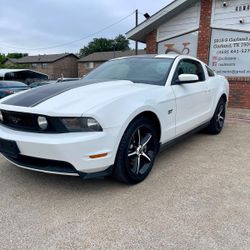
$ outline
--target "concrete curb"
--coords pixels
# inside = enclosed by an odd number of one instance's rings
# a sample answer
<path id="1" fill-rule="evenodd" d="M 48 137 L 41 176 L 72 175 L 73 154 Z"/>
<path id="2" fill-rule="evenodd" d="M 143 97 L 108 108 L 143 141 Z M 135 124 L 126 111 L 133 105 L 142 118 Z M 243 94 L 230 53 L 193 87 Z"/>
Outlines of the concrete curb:
<path id="1" fill-rule="evenodd" d="M 231 119 L 242 120 L 250 121 L 250 109 L 238 109 L 228 108 L 227 113 L 227 118 Z"/>

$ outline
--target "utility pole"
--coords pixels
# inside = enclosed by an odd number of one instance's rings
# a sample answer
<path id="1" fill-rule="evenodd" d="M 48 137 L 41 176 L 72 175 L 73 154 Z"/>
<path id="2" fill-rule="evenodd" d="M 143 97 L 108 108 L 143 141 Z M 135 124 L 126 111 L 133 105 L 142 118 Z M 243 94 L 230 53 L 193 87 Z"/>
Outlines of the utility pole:
<path id="1" fill-rule="evenodd" d="M 138 9 L 136 9 L 135 14 L 135 24 L 137 28 L 138 25 Z M 135 44 L 135 55 L 138 55 L 138 41 L 136 41 Z"/>
<path id="2" fill-rule="evenodd" d="M 112 45 L 113 45 L 113 58 L 115 58 L 115 54 L 116 46 L 115 40 Z"/>

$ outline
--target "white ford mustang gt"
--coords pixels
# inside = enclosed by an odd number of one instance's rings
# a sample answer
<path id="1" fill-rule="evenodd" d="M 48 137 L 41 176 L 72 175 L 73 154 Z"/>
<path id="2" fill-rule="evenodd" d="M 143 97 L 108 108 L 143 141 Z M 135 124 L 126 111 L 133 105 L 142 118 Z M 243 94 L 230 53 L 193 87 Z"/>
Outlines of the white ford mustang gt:
<path id="1" fill-rule="evenodd" d="M 87 178 L 112 175 L 118 180 L 128 183 L 137 183 L 145 179 L 153 167 L 154 161 L 159 149 L 190 133 L 204 128 L 212 134 L 219 134 L 223 127 L 229 92 L 229 83 L 224 77 L 217 75 L 206 65 L 195 58 L 180 55 L 170 54 L 166 55 L 137 56 L 112 60 L 102 65 L 90 73 L 82 80 L 51 84 L 33 89 L 2 99 L 0 103 L 0 151 L 7 160 L 20 167 L 41 172 L 69 175 L 75 175 Z"/>

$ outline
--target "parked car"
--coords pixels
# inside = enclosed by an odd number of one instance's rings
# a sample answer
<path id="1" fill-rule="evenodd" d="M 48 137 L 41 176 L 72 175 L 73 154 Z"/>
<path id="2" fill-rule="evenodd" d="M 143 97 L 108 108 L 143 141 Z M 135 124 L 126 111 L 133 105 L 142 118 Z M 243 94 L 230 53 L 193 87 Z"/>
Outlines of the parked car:
<path id="1" fill-rule="evenodd" d="M 216 75 L 207 65 L 195 58 L 181 55 L 169 54 L 167 55 L 158 55 L 122 58 L 109 61 L 91 72 L 84 79 L 71 83 L 67 82 L 45 86 L 40 89 L 35 89 L 0 101 L 0 151 L 6 159 L 20 167 L 41 172 L 80 176 L 86 178 L 111 175 L 118 180 L 127 183 L 137 183 L 143 181 L 152 169 L 157 153 L 162 149 L 190 133 L 203 129 L 212 134 L 221 133 L 224 123 L 229 93 L 229 83 L 223 76 Z"/>
<path id="2" fill-rule="evenodd" d="M 53 83 L 57 82 L 55 81 L 43 81 L 41 82 L 34 82 L 29 85 L 30 89 L 31 88 L 42 86 Z"/>
<path id="3" fill-rule="evenodd" d="M 15 93 L 25 90 L 29 89 L 29 87 L 25 84 L 21 82 L 15 81 L 9 81 L 1 80 L 0 83 L 0 98 L 2 98 Z"/>

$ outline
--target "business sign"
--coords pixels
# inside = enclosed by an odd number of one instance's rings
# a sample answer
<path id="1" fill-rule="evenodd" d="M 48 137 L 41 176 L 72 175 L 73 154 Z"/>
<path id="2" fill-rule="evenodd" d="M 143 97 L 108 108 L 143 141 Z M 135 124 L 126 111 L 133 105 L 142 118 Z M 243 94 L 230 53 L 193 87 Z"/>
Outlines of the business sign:
<path id="1" fill-rule="evenodd" d="M 221 30 L 213 30 L 212 35 L 210 51 L 209 65 L 213 69 L 219 74 L 230 77 L 250 77 L 250 32 L 241 32 Z"/>
<path id="2" fill-rule="evenodd" d="M 198 33 L 198 31 L 197 31 L 195 32 L 194 32 L 183 35 L 170 39 L 158 43 L 158 53 L 160 54 L 175 53 L 173 52 L 186 55 L 195 56 L 197 55 Z"/>

